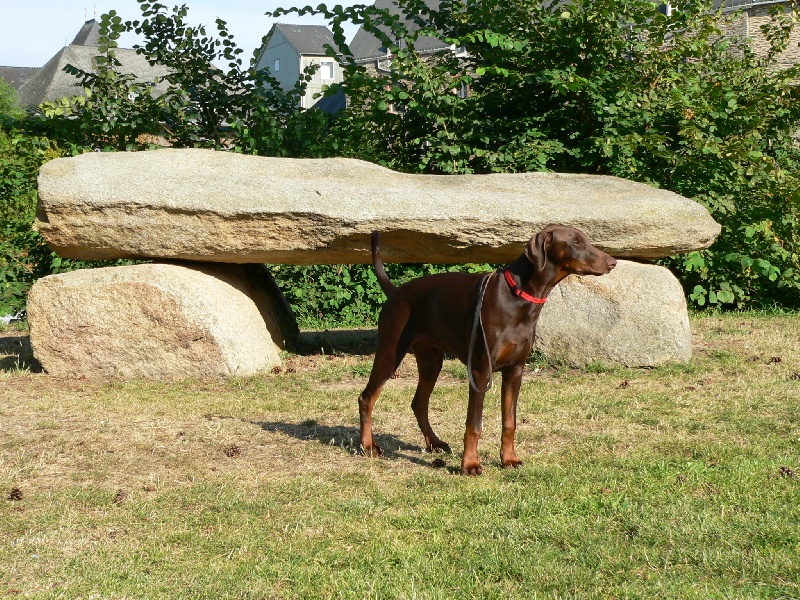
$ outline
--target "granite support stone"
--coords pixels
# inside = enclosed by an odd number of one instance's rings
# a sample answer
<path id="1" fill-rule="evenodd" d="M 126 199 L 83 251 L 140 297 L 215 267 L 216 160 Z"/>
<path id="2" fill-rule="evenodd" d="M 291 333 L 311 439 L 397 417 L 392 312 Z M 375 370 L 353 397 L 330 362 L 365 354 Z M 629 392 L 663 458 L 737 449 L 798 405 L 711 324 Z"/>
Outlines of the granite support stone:
<path id="1" fill-rule="evenodd" d="M 250 376 L 281 364 L 280 349 L 273 339 L 280 340 L 279 327 L 271 320 L 272 308 L 260 291 L 253 292 L 253 285 L 244 268 L 234 265 L 210 264 L 142 264 L 75 271 L 41 278 L 30 290 L 27 309 L 34 355 L 48 374 L 71 377 L 104 378 L 137 378 L 173 380 L 195 377 Z"/>

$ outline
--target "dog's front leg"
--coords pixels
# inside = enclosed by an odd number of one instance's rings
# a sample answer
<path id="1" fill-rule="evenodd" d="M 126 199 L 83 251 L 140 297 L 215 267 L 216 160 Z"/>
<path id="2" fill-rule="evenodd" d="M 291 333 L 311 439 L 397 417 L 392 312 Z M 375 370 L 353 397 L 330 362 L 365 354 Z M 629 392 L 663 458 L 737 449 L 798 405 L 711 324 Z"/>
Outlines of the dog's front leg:
<path id="1" fill-rule="evenodd" d="M 464 441 L 464 448 L 461 471 L 463 475 L 477 476 L 482 474 L 482 466 L 478 458 L 477 451 L 477 446 L 482 430 L 482 417 L 485 393 L 477 392 L 470 386 L 469 395 L 469 401 Z"/>
<path id="2" fill-rule="evenodd" d="M 502 372 L 502 389 L 501 393 L 502 425 L 501 460 L 503 467 L 519 468 L 522 464 L 515 451 L 514 442 L 516 427 L 516 421 L 517 403 L 525 364 L 506 368 Z"/>

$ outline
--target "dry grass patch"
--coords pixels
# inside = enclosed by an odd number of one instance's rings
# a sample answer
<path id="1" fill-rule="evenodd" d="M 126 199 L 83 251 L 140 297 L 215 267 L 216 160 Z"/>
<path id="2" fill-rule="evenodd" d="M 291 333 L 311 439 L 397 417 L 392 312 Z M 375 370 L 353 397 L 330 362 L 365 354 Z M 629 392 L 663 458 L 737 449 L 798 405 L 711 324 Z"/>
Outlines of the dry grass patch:
<path id="1" fill-rule="evenodd" d="M 42 597 L 418 597 L 422 598 L 469 597 L 791 597 L 799 595 L 800 485 L 800 317 L 737 314 L 693 318 L 695 356 L 691 364 L 639 371 L 593 365 L 586 371 L 532 364 L 520 395 L 518 451 L 527 464 L 517 472 L 499 468 L 499 385 L 488 396 L 480 452 L 486 468 L 480 479 L 457 477 L 468 389 L 460 366 L 450 362 L 432 400 L 431 423 L 457 454 L 426 455 L 409 405 L 415 382 L 414 360 L 407 359 L 380 399 L 375 412 L 377 438 L 388 455 L 380 460 L 356 456 L 358 433 L 357 397 L 369 371 L 371 332 L 313 334 L 324 352 L 287 356 L 283 372 L 253 378 L 160 384 L 138 381 L 105 383 L 48 377 L 18 366 L 25 339 L 2 344 L 0 466 L 0 595 Z"/>

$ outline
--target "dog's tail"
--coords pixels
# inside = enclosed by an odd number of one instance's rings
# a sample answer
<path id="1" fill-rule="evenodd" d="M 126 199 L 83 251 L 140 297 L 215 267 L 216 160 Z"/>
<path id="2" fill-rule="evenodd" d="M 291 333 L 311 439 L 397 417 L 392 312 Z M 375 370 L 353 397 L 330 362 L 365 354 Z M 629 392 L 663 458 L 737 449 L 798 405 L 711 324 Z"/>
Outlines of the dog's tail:
<path id="1" fill-rule="evenodd" d="M 386 272 L 382 261 L 380 257 L 380 233 L 377 231 L 373 231 L 371 240 L 372 242 L 372 251 L 373 265 L 379 285 L 387 297 L 397 289 L 395 285 L 390 280 Z"/>

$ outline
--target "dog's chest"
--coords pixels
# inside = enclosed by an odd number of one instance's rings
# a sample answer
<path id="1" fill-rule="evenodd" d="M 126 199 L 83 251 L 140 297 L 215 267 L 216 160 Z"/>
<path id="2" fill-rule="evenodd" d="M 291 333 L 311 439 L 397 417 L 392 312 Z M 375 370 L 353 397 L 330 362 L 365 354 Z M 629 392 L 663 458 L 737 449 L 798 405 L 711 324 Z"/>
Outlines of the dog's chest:
<path id="1" fill-rule="evenodd" d="M 496 369 L 508 366 L 521 364 L 525 362 L 531 350 L 533 339 L 533 327 L 526 330 L 519 330 L 513 333 L 505 332 L 499 336 L 495 343 L 491 345 L 492 349 L 492 363 Z"/>

